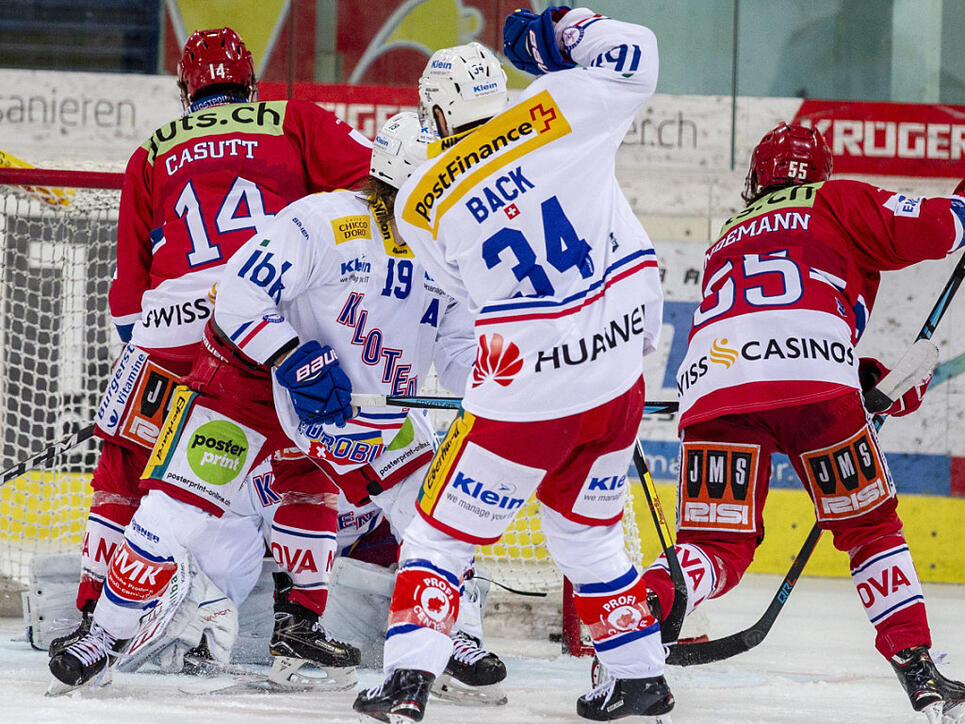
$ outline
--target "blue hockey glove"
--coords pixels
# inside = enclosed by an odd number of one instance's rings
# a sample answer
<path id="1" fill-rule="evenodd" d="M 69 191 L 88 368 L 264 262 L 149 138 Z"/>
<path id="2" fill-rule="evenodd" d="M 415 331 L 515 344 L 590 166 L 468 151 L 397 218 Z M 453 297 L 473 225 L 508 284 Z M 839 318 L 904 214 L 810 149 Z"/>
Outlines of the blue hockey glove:
<path id="1" fill-rule="evenodd" d="M 336 353 L 328 346 L 322 347 L 318 341 L 312 340 L 298 347 L 275 369 L 277 381 L 288 390 L 295 410 L 301 422 L 308 424 L 325 423 L 334 423 L 340 427 L 352 416 L 351 395 L 351 382 L 339 365 Z"/>
<path id="2" fill-rule="evenodd" d="M 563 57 L 556 41 L 555 32 L 555 21 L 571 9 L 566 6 L 554 6 L 548 8 L 538 15 L 527 9 L 520 9 L 506 17 L 503 33 L 503 47 L 505 55 L 516 68 L 535 75 L 562 70 L 577 66 L 573 61 Z"/>

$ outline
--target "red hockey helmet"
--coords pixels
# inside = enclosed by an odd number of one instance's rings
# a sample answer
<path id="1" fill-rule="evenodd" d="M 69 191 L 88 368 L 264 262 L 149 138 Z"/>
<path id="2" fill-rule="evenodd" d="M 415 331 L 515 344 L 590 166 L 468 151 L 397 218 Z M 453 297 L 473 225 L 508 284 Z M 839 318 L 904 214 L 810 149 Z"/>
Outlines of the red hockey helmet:
<path id="1" fill-rule="evenodd" d="M 229 27 L 217 29 L 195 31 L 186 41 L 178 67 L 178 84 L 186 101 L 194 100 L 199 91 L 213 85 L 233 85 L 243 87 L 250 98 L 255 86 L 253 57 L 238 34 Z"/>
<path id="2" fill-rule="evenodd" d="M 832 154 L 824 138 L 816 128 L 795 124 L 789 125 L 783 122 L 764 136 L 753 152 L 742 198 L 749 204 L 767 191 L 785 186 L 824 181 L 830 177 L 832 169 Z"/>

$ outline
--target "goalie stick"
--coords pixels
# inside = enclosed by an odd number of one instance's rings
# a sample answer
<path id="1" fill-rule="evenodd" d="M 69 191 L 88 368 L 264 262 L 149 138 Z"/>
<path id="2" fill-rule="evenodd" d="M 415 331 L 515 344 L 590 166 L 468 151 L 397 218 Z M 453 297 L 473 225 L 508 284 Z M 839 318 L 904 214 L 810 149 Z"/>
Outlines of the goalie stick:
<path id="1" fill-rule="evenodd" d="M 388 396 L 376 394 L 351 393 L 351 404 L 356 407 L 369 406 L 381 407 L 385 406 L 436 409 L 460 409 L 463 398 L 440 396 Z M 644 414 L 672 414 L 678 411 L 678 401 L 645 401 Z"/>
<path id="2" fill-rule="evenodd" d="M 821 537 L 822 530 L 815 523 L 806 540 L 783 580 L 776 594 L 760 619 L 748 628 L 726 637 L 709 641 L 674 645 L 670 650 L 666 660 L 668 664 L 684 666 L 709 663 L 723 660 L 747 651 L 759 644 L 765 637 L 782 609 Z M 922 327 L 912 348 L 921 340 L 930 340 L 938 324 L 944 315 L 965 276 L 965 254 L 962 254 L 943 290 Z M 876 414 L 873 421 L 876 431 L 880 429 L 885 418 Z M 900 397 L 897 391 L 893 391 L 894 395 Z M 916 385 L 920 378 L 911 383 Z M 902 366 L 903 360 L 895 368 Z"/>

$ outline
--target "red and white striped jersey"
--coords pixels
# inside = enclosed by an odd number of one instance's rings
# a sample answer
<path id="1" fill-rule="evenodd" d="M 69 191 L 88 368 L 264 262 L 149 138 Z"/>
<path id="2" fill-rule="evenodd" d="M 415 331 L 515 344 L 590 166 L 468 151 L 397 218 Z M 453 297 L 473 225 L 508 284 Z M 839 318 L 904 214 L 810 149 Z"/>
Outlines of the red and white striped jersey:
<path id="1" fill-rule="evenodd" d="M 203 107 L 161 127 L 133 154 L 127 166 L 119 213 L 116 275 L 108 295 L 112 317 L 122 337 L 169 358 L 190 359 L 213 306 L 212 289 L 229 257 L 287 204 L 311 192 L 355 186 L 368 175 L 372 145 L 365 138 L 316 105 L 306 101 L 246 102 Z"/>
<path id="2" fill-rule="evenodd" d="M 875 301 L 882 271 L 901 269 L 927 259 L 940 259 L 962 247 L 965 201 L 960 197 L 914 198 L 856 181 L 832 180 L 827 182 L 787 187 L 764 196 L 724 223 L 718 238 L 705 255 L 701 303 L 694 315 L 687 354 L 677 373 L 681 427 L 718 416 L 816 402 L 859 388 L 855 348 Z"/>
<path id="3" fill-rule="evenodd" d="M 442 288 L 465 302 L 476 316 L 477 361 L 463 397 L 465 410 L 495 420 L 520 421 L 557 418 L 590 409 L 621 395 L 641 378 L 643 355 L 655 347 L 662 320 L 662 297 L 654 248 L 620 189 L 615 174 L 615 154 L 636 113 L 655 90 L 658 68 L 657 43 L 651 30 L 577 9 L 566 14 L 556 25 L 557 39 L 580 66 L 539 77 L 522 93 L 516 103 L 420 167 L 400 189 L 395 210 L 401 233 Z"/>

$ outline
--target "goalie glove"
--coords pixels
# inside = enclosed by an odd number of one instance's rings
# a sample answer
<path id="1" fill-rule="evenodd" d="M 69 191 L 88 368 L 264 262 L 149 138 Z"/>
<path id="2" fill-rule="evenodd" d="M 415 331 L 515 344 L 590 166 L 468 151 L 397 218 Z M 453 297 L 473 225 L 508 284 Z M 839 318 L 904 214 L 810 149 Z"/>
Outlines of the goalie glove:
<path id="1" fill-rule="evenodd" d="M 300 346 L 275 368 L 276 381 L 288 390 L 294 409 L 301 422 L 307 424 L 334 423 L 340 427 L 353 416 L 351 401 L 351 382 L 339 365 L 335 351 L 328 346 L 322 347 L 318 341 L 312 340 Z"/>
<path id="2" fill-rule="evenodd" d="M 571 9 L 566 6 L 551 6 L 538 15 L 527 9 L 517 10 L 506 18 L 503 33 L 503 47 L 505 55 L 516 68 L 535 75 L 572 68 L 577 65 L 570 59 L 563 56 L 558 45 L 555 32 L 555 23 Z"/>
<path id="3" fill-rule="evenodd" d="M 906 391 L 886 409 L 879 414 L 898 417 L 912 413 L 920 407 L 925 393 L 934 375 L 930 373 L 926 378 Z M 866 395 L 891 371 L 877 359 L 869 357 L 859 358 L 859 377 L 863 395 Z"/>

